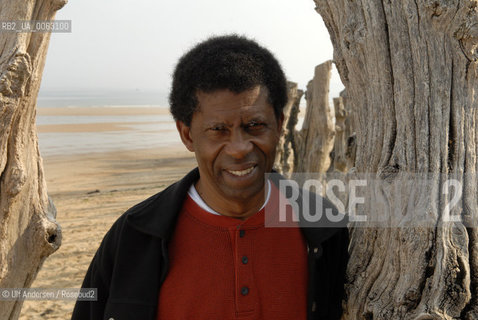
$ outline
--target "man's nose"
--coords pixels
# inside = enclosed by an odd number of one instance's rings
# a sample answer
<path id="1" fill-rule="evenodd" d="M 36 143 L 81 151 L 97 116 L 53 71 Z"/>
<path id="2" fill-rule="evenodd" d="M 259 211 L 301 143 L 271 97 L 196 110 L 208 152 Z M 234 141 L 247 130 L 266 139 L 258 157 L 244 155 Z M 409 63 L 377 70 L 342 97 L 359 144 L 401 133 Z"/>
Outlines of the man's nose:
<path id="1" fill-rule="evenodd" d="M 231 135 L 229 140 L 225 148 L 226 153 L 232 157 L 236 159 L 242 159 L 253 150 L 253 145 L 249 138 L 247 134 L 241 130 L 234 130 Z"/>

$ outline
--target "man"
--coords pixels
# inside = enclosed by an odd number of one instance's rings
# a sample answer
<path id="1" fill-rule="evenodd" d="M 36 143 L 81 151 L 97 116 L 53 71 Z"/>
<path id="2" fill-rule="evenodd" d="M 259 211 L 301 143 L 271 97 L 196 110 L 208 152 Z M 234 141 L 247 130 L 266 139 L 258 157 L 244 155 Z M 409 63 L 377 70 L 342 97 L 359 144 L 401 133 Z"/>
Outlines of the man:
<path id="1" fill-rule="evenodd" d="M 86 274 L 83 288 L 98 288 L 98 302 L 77 302 L 72 319 L 292 319 L 340 319 L 348 239 L 347 228 L 268 228 L 265 224 L 265 211 L 278 209 L 274 204 L 281 195 L 275 184 L 265 177 L 272 169 L 283 120 L 282 110 L 287 101 L 286 80 L 279 64 L 270 52 L 248 39 L 233 35 L 213 38 L 199 44 L 181 58 L 174 72 L 170 103 L 180 136 L 187 149 L 195 153 L 198 166 L 181 180 L 129 210 L 118 219 L 105 237 Z"/>

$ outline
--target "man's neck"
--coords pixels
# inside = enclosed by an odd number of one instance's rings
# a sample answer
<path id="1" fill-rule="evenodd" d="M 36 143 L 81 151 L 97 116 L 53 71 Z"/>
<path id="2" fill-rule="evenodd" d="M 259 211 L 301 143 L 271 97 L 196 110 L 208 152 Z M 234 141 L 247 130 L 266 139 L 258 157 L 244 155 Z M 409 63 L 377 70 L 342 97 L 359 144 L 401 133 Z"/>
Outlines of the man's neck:
<path id="1" fill-rule="evenodd" d="M 197 191 L 200 196 L 209 207 L 222 215 L 244 220 L 258 212 L 263 206 L 266 198 L 265 193 L 265 189 L 264 187 L 251 198 L 246 201 L 242 199 L 227 199 L 221 194 L 212 188 L 208 188 L 208 186 L 202 183 L 201 178 L 195 185 Z"/>

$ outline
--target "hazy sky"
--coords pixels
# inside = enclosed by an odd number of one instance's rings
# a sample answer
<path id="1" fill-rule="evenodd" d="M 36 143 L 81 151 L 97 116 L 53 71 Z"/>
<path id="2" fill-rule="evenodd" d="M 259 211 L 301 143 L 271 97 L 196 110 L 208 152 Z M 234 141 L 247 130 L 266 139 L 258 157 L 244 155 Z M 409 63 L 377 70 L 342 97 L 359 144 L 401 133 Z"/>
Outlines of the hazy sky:
<path id="1" fill-rule="evenodd" d="M 52 35 L 42 82 L 42 90 L 65 89 L 122 89 L 168 92 L 173 68 L 179 57 L 197 42 L 215 34 L 238 33 L 255 39 L 273 52 L 281 63 L 289 80 L 298 82 L 300 87 L 304 88 L 313 75 L 314 66 L 332 58 L 332 47 L 328 33 L 319 14 L 315 12 L 313 0 L 140 0 L 133 1 L 119 0 L 71 0 L 68 4 L 57 13 L 56 20 L 72 20 L 72 33 L 56 33 Z M 331 95 L 341 90 L 339 76 L 333 75 Z"/>

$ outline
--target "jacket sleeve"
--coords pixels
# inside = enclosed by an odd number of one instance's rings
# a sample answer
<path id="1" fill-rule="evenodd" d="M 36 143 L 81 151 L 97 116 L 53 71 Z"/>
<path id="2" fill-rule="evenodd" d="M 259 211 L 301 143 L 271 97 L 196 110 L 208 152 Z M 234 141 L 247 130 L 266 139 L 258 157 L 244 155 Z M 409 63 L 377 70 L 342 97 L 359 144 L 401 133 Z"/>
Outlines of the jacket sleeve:
<path id="1" fill-rule="evenodd" d="M 320 319 L 341 319 L 343 311 L 342 302 L 345 297 L 346 271 L 349 258 L 348 248 L 349 242 L 349 235 L 348 228 L 342 228 L 335 236 L 324 243 L 323 259 L 324 263 L 319 264 L 318 269 L 319 277 L 319 285 L 321 288 L 318 295 L 318 301 L 322 303 L 319 309 Z"/>
<path id="2" fill-rule="evenodd" d="M 83 320 L 87 319 L 92 320 L 103 320 L 105 306 L 108 299 L 112 272 L 114 263 L 114 259 L 123 219 L 120 218 L 106 234 L 91 263 L 88 269 L 81 288 L 97 289 L 97 301 L 84 301 L 78 300 L 75 305 L 71 320 Z"/>
<path id="3" fill-rule="evenodd" d="M 348 228 L 342 228 L 340 234 L 337 247 L 336 247 L 338 258 L 337 274 L 335 278 L 337 282 L 334 284 L 335 292 L 334 290 L 335 300 L 337 303 L 336 309 L 334 317 L 341 318 L 343 311 L 343 307 L 342 303 L 344 299 L 346 299 L 345 287 L 347 280 L 346 276 L 347 266 L 349 259 L 349 254 L 348 250 L 349 242 L 349 232 Z"/>

